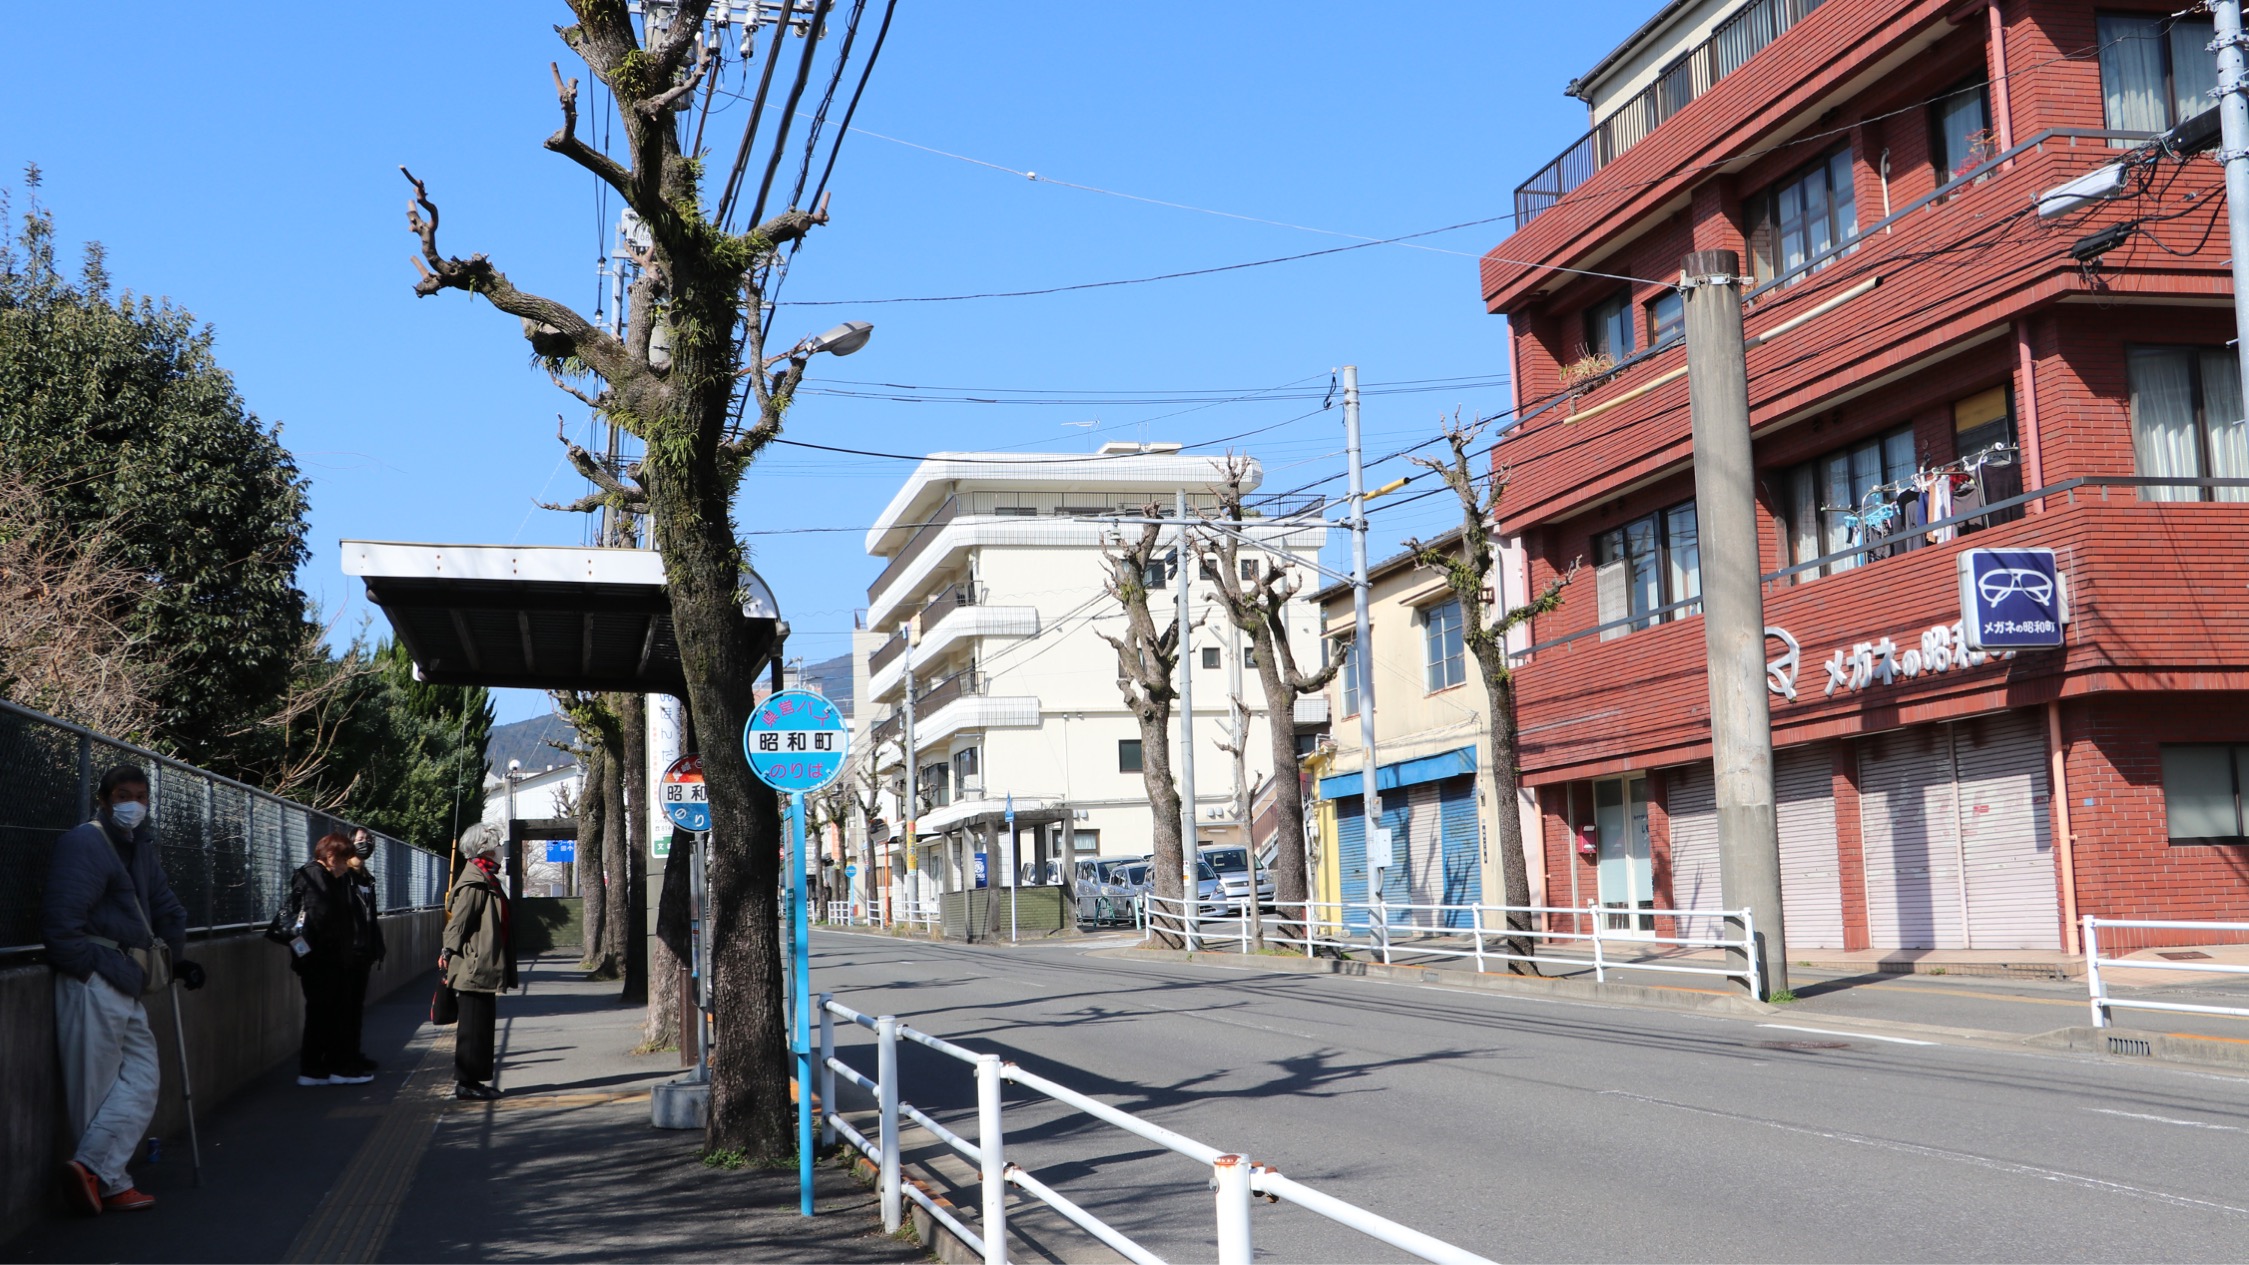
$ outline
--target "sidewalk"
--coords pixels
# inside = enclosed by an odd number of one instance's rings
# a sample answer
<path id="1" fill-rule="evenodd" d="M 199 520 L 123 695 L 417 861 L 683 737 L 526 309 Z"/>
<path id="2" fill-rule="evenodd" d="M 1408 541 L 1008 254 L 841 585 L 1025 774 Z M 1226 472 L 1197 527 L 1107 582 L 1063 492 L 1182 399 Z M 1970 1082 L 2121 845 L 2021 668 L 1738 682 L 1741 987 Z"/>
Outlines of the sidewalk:
<path id="1" fill-rule="evenodd" d="M 366 1040 L 384 1070 L 370 1085 L 298 1088 L 293 1063 L 276 1069 L 202 1122 L 204 1185 L 194 1188 L 186 1137 L 166 1138 L 161 1163 L 135 1167 L 141 1186 L 160 1201 L 149 1213 L 51 1218 L 0 1247 L 0 1261 L 98 1261 L 803 1260 L 889 1262 L 925 1260 L 921 1247 L 882 1236 L 876 1197 L 835 1165 L 817 1169 L 817 1219 L 799 1216 L 795 1170 L 716 1170 L 700 1164 L 701 1133 L 654 1130 L 649 1123 L 649 1087 L 678 1074 L 676 1055 L 631 1056 L 643 1011 L 614 1005 L 614 983 L 586 983 L 562 956 L 526 963 L 525 990 L 500 1000 L 500 1102 L 459 1104 L 451 1098 L 452 1033 L 423 1024 L 427 993 L 411 987 L 369 1009 Z"/>

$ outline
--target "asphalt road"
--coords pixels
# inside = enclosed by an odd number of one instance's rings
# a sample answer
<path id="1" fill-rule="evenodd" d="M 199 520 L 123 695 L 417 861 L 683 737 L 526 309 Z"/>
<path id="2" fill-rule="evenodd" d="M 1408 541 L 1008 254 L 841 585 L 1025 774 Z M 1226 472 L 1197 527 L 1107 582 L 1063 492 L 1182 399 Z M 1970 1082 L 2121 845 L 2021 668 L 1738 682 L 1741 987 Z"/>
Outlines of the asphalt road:
<path id="1" fill-rule="evenodd" d="M 822 931 L 813 937 L 815 986 L 867 1013 L 893 1013 L 922 1030 L 991 1052 L 1225 1150 L 1239 1151 L 1336 1196 L 1498 1260 L 2242 1260 L 2249 1250 L 2249 1077 L 2080 1055 L 1878 1040 L 1773 1026 L 1850 1028 L 1838 1015 L 1789 1014 L 1765 1020 L 1661 1012 L 1345 977 L 1291 975 L 1098 957 L 1085 944 L 993 949 Z M 1212 1260 L 1215 1240 L 1208 1174 L 1192 1162 L 1011 1087 L 1007 1155 L 1169 1260 Z M 1411 1259 L 1294 1207 L 1258 1205 L 1253 1217 L 1259 1257 L 1280 1262 Z M 901 1046 L 906 1097 L 973 1139 L 974 1099 L 970 1070 L 915 1045 Z M 872 1036 L 846 1024 L 838 1033 L 847 1061 L 873 1072 Z"/>

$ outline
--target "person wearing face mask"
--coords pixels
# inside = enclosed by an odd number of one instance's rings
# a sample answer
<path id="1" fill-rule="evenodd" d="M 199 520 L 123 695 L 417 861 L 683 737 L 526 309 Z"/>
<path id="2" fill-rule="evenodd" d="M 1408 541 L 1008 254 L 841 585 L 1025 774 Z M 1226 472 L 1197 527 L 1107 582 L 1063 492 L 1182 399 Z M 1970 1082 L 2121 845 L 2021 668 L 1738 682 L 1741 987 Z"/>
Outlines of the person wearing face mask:
<path id="1" fill-rule="evenodd" d="M 365 1053 L 362 1042 L 362 1020 L 372 971 L 387 955 L 380 922 L 379 899 L 373 874 L 368 866 L 374 851 L 374 840 L 366 828 L 357 828 L 352 836 L 352 854 L 346 860 L 354 940 L 353 962 L 349 980 L 350 991 L 346 1003 L 346 1022 L 340 1048 L 346 1051 L 345 1061 L 358 1072 L 372 1074 L 379 1065 Z"/>
<path id="2" fill-rule="evenodd" d="M 184 959 L 187 912 L 164 874 L 149 813 L 149 778 L 140 768 L 119 765 L 100 779 L 95 818 L 60 835 L 54 846 L 43 895 L 42 930 L 47 957 L 55 975 L 55 1022 L 67 1121 L 76 1145 L 61 1174 L 70 1201 L 87 1213 L 147 1209 L 156 1201 L 136 1188 L 126 1168 L 155 1113 L 160 1079 L 158 1048 L 143 999 L 169 986 L 167 975 L 194 990 L 205 982 L 201 967 Z"/>
<path id="3" fill-rule="evenodd" d="M 291 960 L 303 993 L 305 1005 L 298 1085 L 362 1084 L 372 1079 L 372 1069 L 363 1065 L 358 1054 L 359 1003 L 363 998 L 365 971 L 379 942 L 379 929 L 371 940 L 361 918 L 352 865 L 356 858 L 349 838 L 331 833 L 318 840 L 312 858 L 294 874 L 292 884 L 293 924 L 306 949 Z"/>

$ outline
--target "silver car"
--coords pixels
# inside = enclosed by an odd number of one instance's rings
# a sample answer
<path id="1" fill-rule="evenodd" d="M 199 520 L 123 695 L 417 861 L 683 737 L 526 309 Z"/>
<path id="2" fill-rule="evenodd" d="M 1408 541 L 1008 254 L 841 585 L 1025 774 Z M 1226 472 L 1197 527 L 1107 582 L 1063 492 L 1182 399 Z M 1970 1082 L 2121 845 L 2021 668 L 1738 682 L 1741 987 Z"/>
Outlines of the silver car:
<path id="1" fill-rule="evenodd" d="M 1219 877 L 1227 914 L 1247 911 L 1250 882 L 1248 849 L 1242 845 L 1203 846 L 1201 853 L 1203 859 Z M 1257 874 L 1257 903 L 1260 911 L 1274 910 L 1277 890 L 1268 859 L 1261 856 Z"/>

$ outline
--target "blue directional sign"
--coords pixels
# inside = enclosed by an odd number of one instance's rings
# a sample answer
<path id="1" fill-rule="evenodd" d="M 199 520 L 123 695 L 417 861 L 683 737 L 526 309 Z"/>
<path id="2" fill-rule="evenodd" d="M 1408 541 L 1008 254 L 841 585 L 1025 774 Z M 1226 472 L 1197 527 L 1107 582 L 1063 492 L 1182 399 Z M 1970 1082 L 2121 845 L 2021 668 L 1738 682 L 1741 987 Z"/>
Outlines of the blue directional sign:
<path id="1" fill-rule="evenodd" d="M 546 843 L 546 861 L 550 863 L 574 863 L 576 859 L 575 852 L 575 840 L 551 840 Z"/>
<path id="2" fill-rule="evenodd" d="M 2063 645 L 2063 628 L 2068 619 L 2066 586 L 2051 548 L 1975 549 L 1962 552 L 1957 560 L 1963 637 L 1970 649 L 1995 651 L 2049 648 Z"/>
<path id="3" fill-rule="evenodd" d="M 762 702 L 753 713 L 744 731 L 744 749 L 755 775 L 777 790 L 802 795 L 822 789 L 839 779 L 850 740 L 842 715 L 831 699 L 809 691 L 791 690 L 775 693 Z"/>

